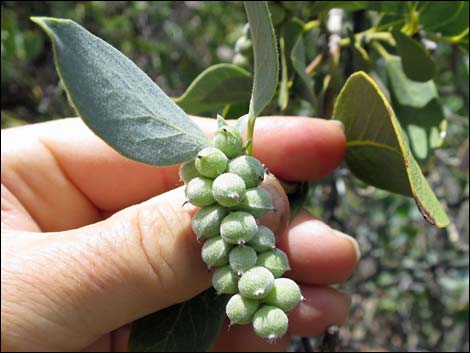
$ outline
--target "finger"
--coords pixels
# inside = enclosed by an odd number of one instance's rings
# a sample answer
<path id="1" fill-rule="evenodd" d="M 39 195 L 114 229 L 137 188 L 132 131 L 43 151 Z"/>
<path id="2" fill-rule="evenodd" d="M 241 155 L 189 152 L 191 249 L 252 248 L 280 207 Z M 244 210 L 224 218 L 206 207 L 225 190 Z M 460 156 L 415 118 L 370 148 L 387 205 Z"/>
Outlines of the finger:
<path id="1" fill-rule="evenodd" d="M 55 230 L 73 227 L 59 222 L 75 214 L 73 228 L 98 220 L 95 207 L 100 210 L 115 211 L 147 199 L 152 196 L 173 188 L 178 185 L 178 166 L 164 167 L 155 167 L 129 160 L 120 155 L 96 136 L 78 119 L 66 119 L 57 121 L 6 130 L 2 131 L 2 181 L 9 188 L 35 219 L 43 230 Z M 258 119 L 254 144 L 256 156 L 262 160 L 272 172 L 282 179 L 293 180 L 311 179 L 323 176 L 337 166 L 344 154 L 345 142 L 344 134 L 338 124 L 320 119 L 293 117 L 272 117 Z M 216 127 L 215 119 L 194 119 L 208 135 L 212 134 Z M 20 180 L 23 186 L 14 188 Z M 51 195 L 62 195 L 52 199 Z M 50 214 L 56 215 L 52 220 Z"/>
<path id="2" fill-rule="evenodd" d="M 301 289 L 304 300 L 294 309 L 288 313 L 289 323 L 288 334 L 277 340 L 273 343 L 256 335 L 251 324 L 245 325 L 234 325 L 229 328 L 226 322 L 223 328 L 220 335 L 213 347 L 211 351 L 238 351 L 242 352 L 285 351 L 290 341 L 290 336 L 318 336 L 323 334 L 330 325 L 341 325 L 347 320 L 350 302 L 349 296 L 334 289 L 326 287 L 318 287 L 303 285 Z"/>
<path id="3" fill-rule="evenodd" d="M 25 348 L 24 344 L 41 343 L 40 347 L 49 350 L 61 349 L 76 350 L 90 345 L 103 335 L 123 325 L 155 311 L 190 299 L 210 286 L 210 275 L 200 257 L 201 245 L 196 240 L 191 228 L 191 220 L 197 208 L 190 205 L 181 207 L 184 201 L 183 188 L 178 188 L 139 205 L 120 211 L 105 221 L 75 230 L 52 234 L 31 244 L 16 255 L 11 253 L 8 262 L 2 264 L 2 326 L 2 330 L 14 330 L 19 327 L 25 332 L 34 332 L 30 340 L 23 342 L 4 342 L 7 347 L 21 347 L 24 351 L 32 348 L 34 344 Z M 7 303 L 11 307 L 5 308 L 3 303 Z M 11 335 L 10 339 L 22 336 Z"/>
<path id="4" fill-rule="evenodd" d="M 285 251 L 289 258 L 290 265 L 293 270 L 286 274 L 292 278 L 303 283 L 316 284 L 330 284 L 342 282 L 351 275 L 360 257 L 360 251 L 357 242 L 351 237 L 334 230 L 322 222 L 312 217 L 307 211 L 303 210 L 297 215 L 289 226 L 288 232 L 280 236 L 278 243 L 279 248 Z"/>
<path id="5" fill-rule="evenodd" d="M 334 325 L 340 326 L 347 320 L 348 316 L 350 301 L 349 297 L 345 294 L 338 291 L 332 288 L 303 285 L 301 288 L 305 300 L 300 303 L 288 314 L 289 320 L 289 333 L 296 336 L 318 336 L 323 334 L 329 326 Z"/>

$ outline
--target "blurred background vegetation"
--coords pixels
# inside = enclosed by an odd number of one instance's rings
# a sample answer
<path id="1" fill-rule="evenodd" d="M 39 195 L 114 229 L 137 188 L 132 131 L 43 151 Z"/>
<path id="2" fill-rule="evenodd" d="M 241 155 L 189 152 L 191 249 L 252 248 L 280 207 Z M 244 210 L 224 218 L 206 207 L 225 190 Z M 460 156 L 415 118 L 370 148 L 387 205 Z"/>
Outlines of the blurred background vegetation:
<path id="1" fill-rule="evenodd" d="M 357 237 L 363 256 L 354 275 L 339 287 L 353 296 L 349 322 L 341 330 L 335 349 L 351 351 L 469 351 L 469 273 L 468 96 L 469 63 L 467 38 L 467 52 L 455 44 L 428 45 L 439 67 L 436 81 L 448 126 L 446 139 L 425 169 L 428 180 L 450 216 L 451 224 L 445 229 L 434 228 L 423 220 L 412 200 L 381 191 L 357 181 L 344 166 L 331 176 L 318 182 L 310 183 L 309 196 L 305 205 L 312 213 L 335 227 Z M 49 16 L 73 19 L 126 54 L 170 96 L 179 97 L 198 74 L 212 64 L 233 61 L 235 41 L 242 35 L 246 18 L 241 2 L 178 1 L 138 2 L 114 1 L 106 2 L 56 1 L 1 1 L 1 128 L 74 116 L 54 68 L 51 47 L 43 32 L 29 20 L 29 16 Z M 355 32 L 359 31 L 366 15 L 364 10 L 351 12 L 346 8 L 344 19 Z M 293 339 L 291 351 L 309 351 L 318 349 L 319 342 L 313 338 Z M 337 69 L 343 74 L 351 73 L 354 54 L 345 49 Z M 322 109 L 307 109 L 301 104 L 291 104 L 284 113 L 322 115 Z M 311 14 L 308 2 L 298 2 L 297 15 L 307 21 Z M 312 40 L 306 48 L 308 63 L 317 55 L 319 42 Z M 347 76 L 342 74 L 333 90 L 337 94 Z M 280 113 L 278 106 L 271 106 L 268 113 Z M 375 68 L 380 74 L 380 58 Z M 323 79 L 327 74 L 320 72 L 317 76 Z"/>

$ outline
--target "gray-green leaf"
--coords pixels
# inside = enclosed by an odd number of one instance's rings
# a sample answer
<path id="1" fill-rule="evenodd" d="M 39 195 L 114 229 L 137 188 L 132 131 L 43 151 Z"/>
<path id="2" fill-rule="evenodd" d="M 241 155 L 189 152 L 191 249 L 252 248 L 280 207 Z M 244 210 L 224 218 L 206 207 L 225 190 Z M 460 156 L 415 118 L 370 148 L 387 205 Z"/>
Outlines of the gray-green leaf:
<path id="1" fill-rule="evenodd" d="M 56 67 L 71 103 L 88 126 L 107 143 L 126 157 L 153 165 L 167 165 L 176 164 L 193 158 L 202 147 L 209 143 L 204 134 L 174 102 L 143 72 L 135 64 L 116 49 L 71 20 L 40 17 L 35 17 L 31 19 L 46 32 L 52 41 Z"/>
<path id="2" fill-rule="evenodd" d="M 269 104 L 276 91 L 279 67 L 276 40 L 266 1 L 245 1 L 244 3 L 249 22 L 254 54 L 254 79 L 252 97 L 250 103 L 250 111 L 253 116 L 258 116 L 267 104 Z"/>
<path id="3" fill-rule="evenodd" d="M 212 345 L 218 336 L 225 317 L 225 307 L 227 300 L 226 296 L 217 295 L 212 287 L 199 295 L 186 302 L 172 306 L 140 319 L 133 323 L 131 331 L 130 342 L 130 350 L 136 352 L 200 352 L 207 351 Z"/>
<path id="4" fill-rule="evenodd" d="M 383 189 L 413 197 L 421 213 L 427 221 L 439 227 L 444 227 L 448 225 L 449 221 L 448 217 L 428 184 L 412 154 L 399 123 L 390 105 L 376 83 L 364 72 L 357 72 L 349 78 L 341 91 L 335 104 L 334 117 L 344 123 L 347 142 L 346 162 L 353 173 L 359 178 L 368 183 Z"/>
<path id="5" fill-rule="evenodd" d="M 222 108 L 228 104 L 249 102 L 252 85 L 252 78 L 250 73 L 236 65 L 230 64 L 217 64 L 206 69 L 194 80 L 182 96 L 175 99 L 176 103 L 189 114 L 198 114 L 211 112 Z"/>

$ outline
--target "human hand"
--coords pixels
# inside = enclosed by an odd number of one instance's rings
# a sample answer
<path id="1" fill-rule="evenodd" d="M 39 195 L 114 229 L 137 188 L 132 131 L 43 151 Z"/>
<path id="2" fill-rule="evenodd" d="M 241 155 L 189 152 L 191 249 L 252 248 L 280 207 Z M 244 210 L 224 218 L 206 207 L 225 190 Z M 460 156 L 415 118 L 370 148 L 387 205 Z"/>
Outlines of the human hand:
<path id="1" fill-rule="evenodd" d="M 191 298 L 210 286 L 210 275 L 200 257 L 200 246 L 191 230 L 191 219 L 197 208 L 189 205 L 181 207 L 184 201 L 184 188 L 178 186 L 178 166 L 154 167 L 129 160 L 121 156 L 93 134 L 79 119 L 67 119 L 2 131 L 2 181 L 1 300 L 2 350 L 63 350 L 126 351 L 129 334 L 129 324 L 140 317 Z M 249 326 L 232 326 L 229 332 L 224 328 L 214 350 L 249 351 L 285 350 L 290 335 L 321 335 L 330 324 L 341 324 L 347 317 L 349 300 L 346 295 L 325 286 L 346 279 L 351 273 L 359 257 L 357 243 L 351 238 L 330 228 L 302 211 L 293 221 L 285 234 L 277 234 L 278 246 L 288 254 L 292 270 L 286 274 L 300 283 L 305 300 L 289 314 L 289 334 L 271 344 L 256 336 Z M 255 146 L 256 155 L 278 178 L 294 181 L 318 178 L 332 171 L 342 159 L 345 148 L 345 139 L 340 126 L 326 120 L 289 117 L 272 117 L 257 119 Z M 209 135 L 216 130 L 215 120 L 197 118 L 197 122 Z"/>

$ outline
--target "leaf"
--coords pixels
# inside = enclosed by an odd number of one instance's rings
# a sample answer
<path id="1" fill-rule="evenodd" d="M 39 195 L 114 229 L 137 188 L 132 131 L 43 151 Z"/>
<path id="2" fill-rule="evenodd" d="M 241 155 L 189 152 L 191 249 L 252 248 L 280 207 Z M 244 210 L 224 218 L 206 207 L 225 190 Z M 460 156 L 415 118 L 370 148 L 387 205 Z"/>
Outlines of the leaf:
<path id="1" fill-rule="evenodd" d="M 445 133 L 446 123 L 442 106 L 439 101 L 437 88 L 435 84 L 432 80 L 425 82 L 418 82 L 409 80 L 403 72 L 400 58 L 395 56 L 390 56 L 386 58 L 385 67 L 387 74 L 390 93 L 391 91 L 392 104 L 397 117 L 409 138 L 411 148 L 415 157 L 422 163 L 426 162 L 431 155 L 431 151 L 442 144 Z"/>
<path id="2" fill-rule="evenodd" d="M 207 351 L 212 345 L 218 336 L 225 317 L 225 307 L 228 297 L 217 295 L 214 289 L 211 288 L 190 300 L 159 311 L 138 320 L 134 322 L 131 329 L 130 344 L 130 350 L 136 352 L 200 352 Z"/>
<path id="3" fill-rule="evenodd" d="M 419 21 L 423 28 L 428 31 L 438 32 L 445 27 L 453 22 L 459 15 L 463 8 L 464 1 L 428 1 L 423 3 L 422 9 L 418 9 L 420 13 Z"/>
<path id="4" fill-rule="evenodd" d="M 126 157 L 154 165 L 167 165 L 176 164 L 193 158 L 202 147 L 208 144 L 208 140 L 203 133 L 173 101 L 143 72 L 135 64 L 116 49 L 71 20 L 40 17 L 32 17 L 32 21 L 38 24 L 48 35 L 52 41 L 56 68 L 68 95 L 70 102 L 88 126 L 107 143 Z"/>
<path id="5" fill-rule="evenodd" d="M 449 222 L 448 217 L 431 189 L 412 155 L 398 121 L 391 107 L 375 82 L 365 72 L 357 72 L 348 79 L 341 91 L 335 104 L 334 117 L 344 123 L 347 140 L 346 162 L 353 173 L 360 179 L 377 187 L 397 193 L 413 197 L 421 213 L 428 222 L 439 227 L 445 227 Z"/>
<path id="6" fill-rule="evenodd" d="M 312 104 L 314 104 L 315 100 L 314 89 L 314 82 L 310 76 L 305 72 L 306 68 L 306 59 L 304 43 L 303 37 L 300 33 L 297 38 L 290 54 L 292 65 L 302 86 L 302 97 Z"/>
<path id="7" fill-rule="evenodd" d="M 182 96 L 175 99 L 176 103 L 189 114 L 198 114 L 212 112 L 223 107 L 228 104 L 248 102 L 250 99 L 250 95 L 252 84 L 252 78 L 250 73 L 236 65 L 230 64 L 218 64 L 210 67 L 203 71 L 191 84 Z"/>
<path id="8" fill-rule="evenodd" d="M 250 112 L 254 117 L 258 116 L 268 103 L 269 104 L 276 90 L 278 79 L 279 66 L 277 48 L 273 27 L 271 22 L 267 4 L 265 1 L 245 1 L 244 3 L 250 27 L 251 36 L 253 45 L 254 61 L 254 79 L 252 95 L 250 103 Z"/>
<path id="9" fill-rule="evenodd" d="M 394 30 L 392 33 L 397 44 L 397 48 L 402 58 L 402 62 L 404 71 L 407 76 L 414 81 L 423 82 L 427 81 L 433 78 L 437 71 L 437 66 L 434 60 L 424 47 L 424 46 L 398 30 Z"/>
<path id="10" fill-rule="evenodd" d="M 355 11 L 367 8 L 368 4 L 368 1 L 315 1 L 311 9 L 312 13 L 325 12 L 333 8 L 341 8 L 345 10 L 351 11 Z"/>
<path id="11" fill-rule="evenodd" d="M 469 1 L 459 1 L 463 4 L 459 9 L 458 13 L 455 16 L 451 17 L 449 21 L 445 21 L 445 23 L 439 25 L 439 27 L 433 30 L 438 32 L 444 36 L 455 36 L 460 34 L 466 30 L 468 30 L 469 24 Z"/>

